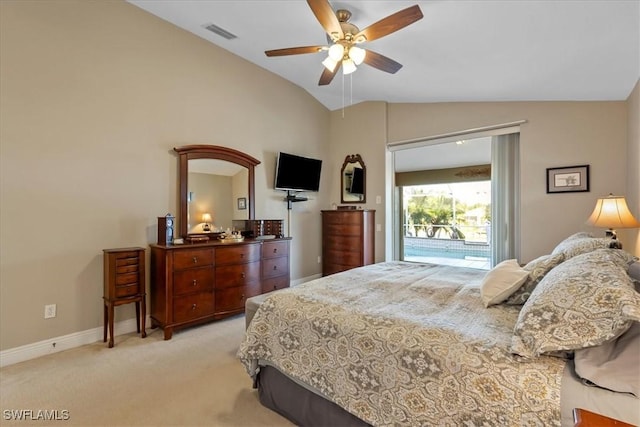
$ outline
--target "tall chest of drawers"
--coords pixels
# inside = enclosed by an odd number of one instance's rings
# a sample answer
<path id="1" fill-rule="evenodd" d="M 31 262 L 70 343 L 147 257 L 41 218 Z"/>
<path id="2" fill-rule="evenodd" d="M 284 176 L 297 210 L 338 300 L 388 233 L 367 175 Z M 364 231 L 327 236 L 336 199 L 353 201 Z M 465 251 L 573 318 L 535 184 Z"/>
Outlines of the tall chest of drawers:
<path id="1" fill-rule="evenodd" d="M 365 265 L 375 263 L 374 233 L 375 229 L 375 210 L 323 210 L 322 215 L 322 230 L 323 276 Z"/>
<path id="2" fill-rule="evenodd" d="M 248 240 L 237 243 L 225 243 L 217 242 L 181 245 L 151 245 L 150 312 L 152 327 L 161 327 L 164 332 L 164 339 L 171 339 L 173 330 L 222 318 L 244 312 L 246 299 L 262 293 L 266 286 L 273 286 L 272 281 L 277 279 L 278 288 L 289 286 L 289 239 L 278 239 L 270 241 Z M 264 275 L 265 271 L 274 267 L 278 274 Z M 279 256 L 263 256 L 274 252 Z M 279 259 L 278 264 L 274 264 L 274 259 Z"/>

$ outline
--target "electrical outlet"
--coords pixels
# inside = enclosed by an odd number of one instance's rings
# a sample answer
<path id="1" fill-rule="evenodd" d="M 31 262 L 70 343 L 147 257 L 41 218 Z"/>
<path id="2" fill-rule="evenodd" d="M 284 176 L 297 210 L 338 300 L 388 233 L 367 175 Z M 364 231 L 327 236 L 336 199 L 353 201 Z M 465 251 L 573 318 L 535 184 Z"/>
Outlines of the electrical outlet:
<path id="1" fill-rule="evenodd" d="M 44 310 L 44 317 L 45 319 L 52 318 L 56 317 L 56 304 L 52 304 L 48 305 L 45 305 Z"/>
<path id="2" fill-rule="evenodd" d="M 320 264 L 321 262 L 321 256 L 318 256 L 317 259 L 317 263 Z"/>

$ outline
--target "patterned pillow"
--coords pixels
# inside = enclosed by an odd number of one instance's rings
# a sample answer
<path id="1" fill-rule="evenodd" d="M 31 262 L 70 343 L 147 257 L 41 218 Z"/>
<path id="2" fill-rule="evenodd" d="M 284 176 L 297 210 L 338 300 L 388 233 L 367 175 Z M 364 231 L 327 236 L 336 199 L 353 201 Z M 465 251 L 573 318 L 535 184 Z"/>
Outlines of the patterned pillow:
<path id="1" fill-rule="evenodd" d="M 582 233 L 577 233 L 558 244 L 551 253 L 552 255 L 563 254 L 567 260 L 568 259 L 578 255 L 598 249 L 611 248 L 623 249 L 621 243 L 617 240 L 609 238 L 604 238 L 584 237 Z"/>
<path id="2" fill-rule="evenodd" d="M 563 254 L 558 254 L 556 255 L 543 255 L 527 263 L 523 268 L 524 270 L 529 271 L 529 275 L 521 287 L 510 295 L 504 303 L 508 305 L 521 305 L 525 303 L 531 294 L 531 293 L 549 271 L 561 263 L 565 259 Z"/>
<path id="3" fill-rule="evenodd" d="M 525 357 L 534 357 L 542 354 L 582 348 L 599 345 L 624 333 L 631 325 L 633 320 L 640 321 L 640 295 L 635 290 L 631 280 L 627 273 L 629 254 L 617 249 L 601 249 L 571 258 L 555 268 L 542 279 L 520 311 L 512 339 L 511 351 Z"/>

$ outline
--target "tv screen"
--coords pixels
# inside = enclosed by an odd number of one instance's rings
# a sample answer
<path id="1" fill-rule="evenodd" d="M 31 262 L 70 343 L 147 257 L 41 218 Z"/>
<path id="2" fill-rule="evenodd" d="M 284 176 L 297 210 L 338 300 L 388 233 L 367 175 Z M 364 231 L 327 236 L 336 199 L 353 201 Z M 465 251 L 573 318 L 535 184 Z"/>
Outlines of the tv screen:
<path id="1" fill-rule="evenodd" d="M 320 160 L 279 152 L 277 158 L 275 184 L 275 189 L 280 190 L 317 192 L 319 188 L 322 160 Z"/>
<path id="2" fill-rule="evenodd" d="M 363 169 L 359 168 L 353 168 L 351 184 L 349 191 L 351 193 L 360 195 L 364 194 L 364 178 Z"/>

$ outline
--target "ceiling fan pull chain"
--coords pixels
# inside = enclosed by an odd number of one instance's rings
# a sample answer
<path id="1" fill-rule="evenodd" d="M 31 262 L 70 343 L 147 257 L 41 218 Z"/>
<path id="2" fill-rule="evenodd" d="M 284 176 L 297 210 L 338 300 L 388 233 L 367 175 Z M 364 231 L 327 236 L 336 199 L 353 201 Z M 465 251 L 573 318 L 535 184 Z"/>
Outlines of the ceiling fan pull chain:
<path id="1" fill-rule="evenodd" d="M 345 87 L 344 89 L 345 81 L 345 77 L 343 73 L 342 76 L 342 117 L 344 120 L 345 114 Z"/>

